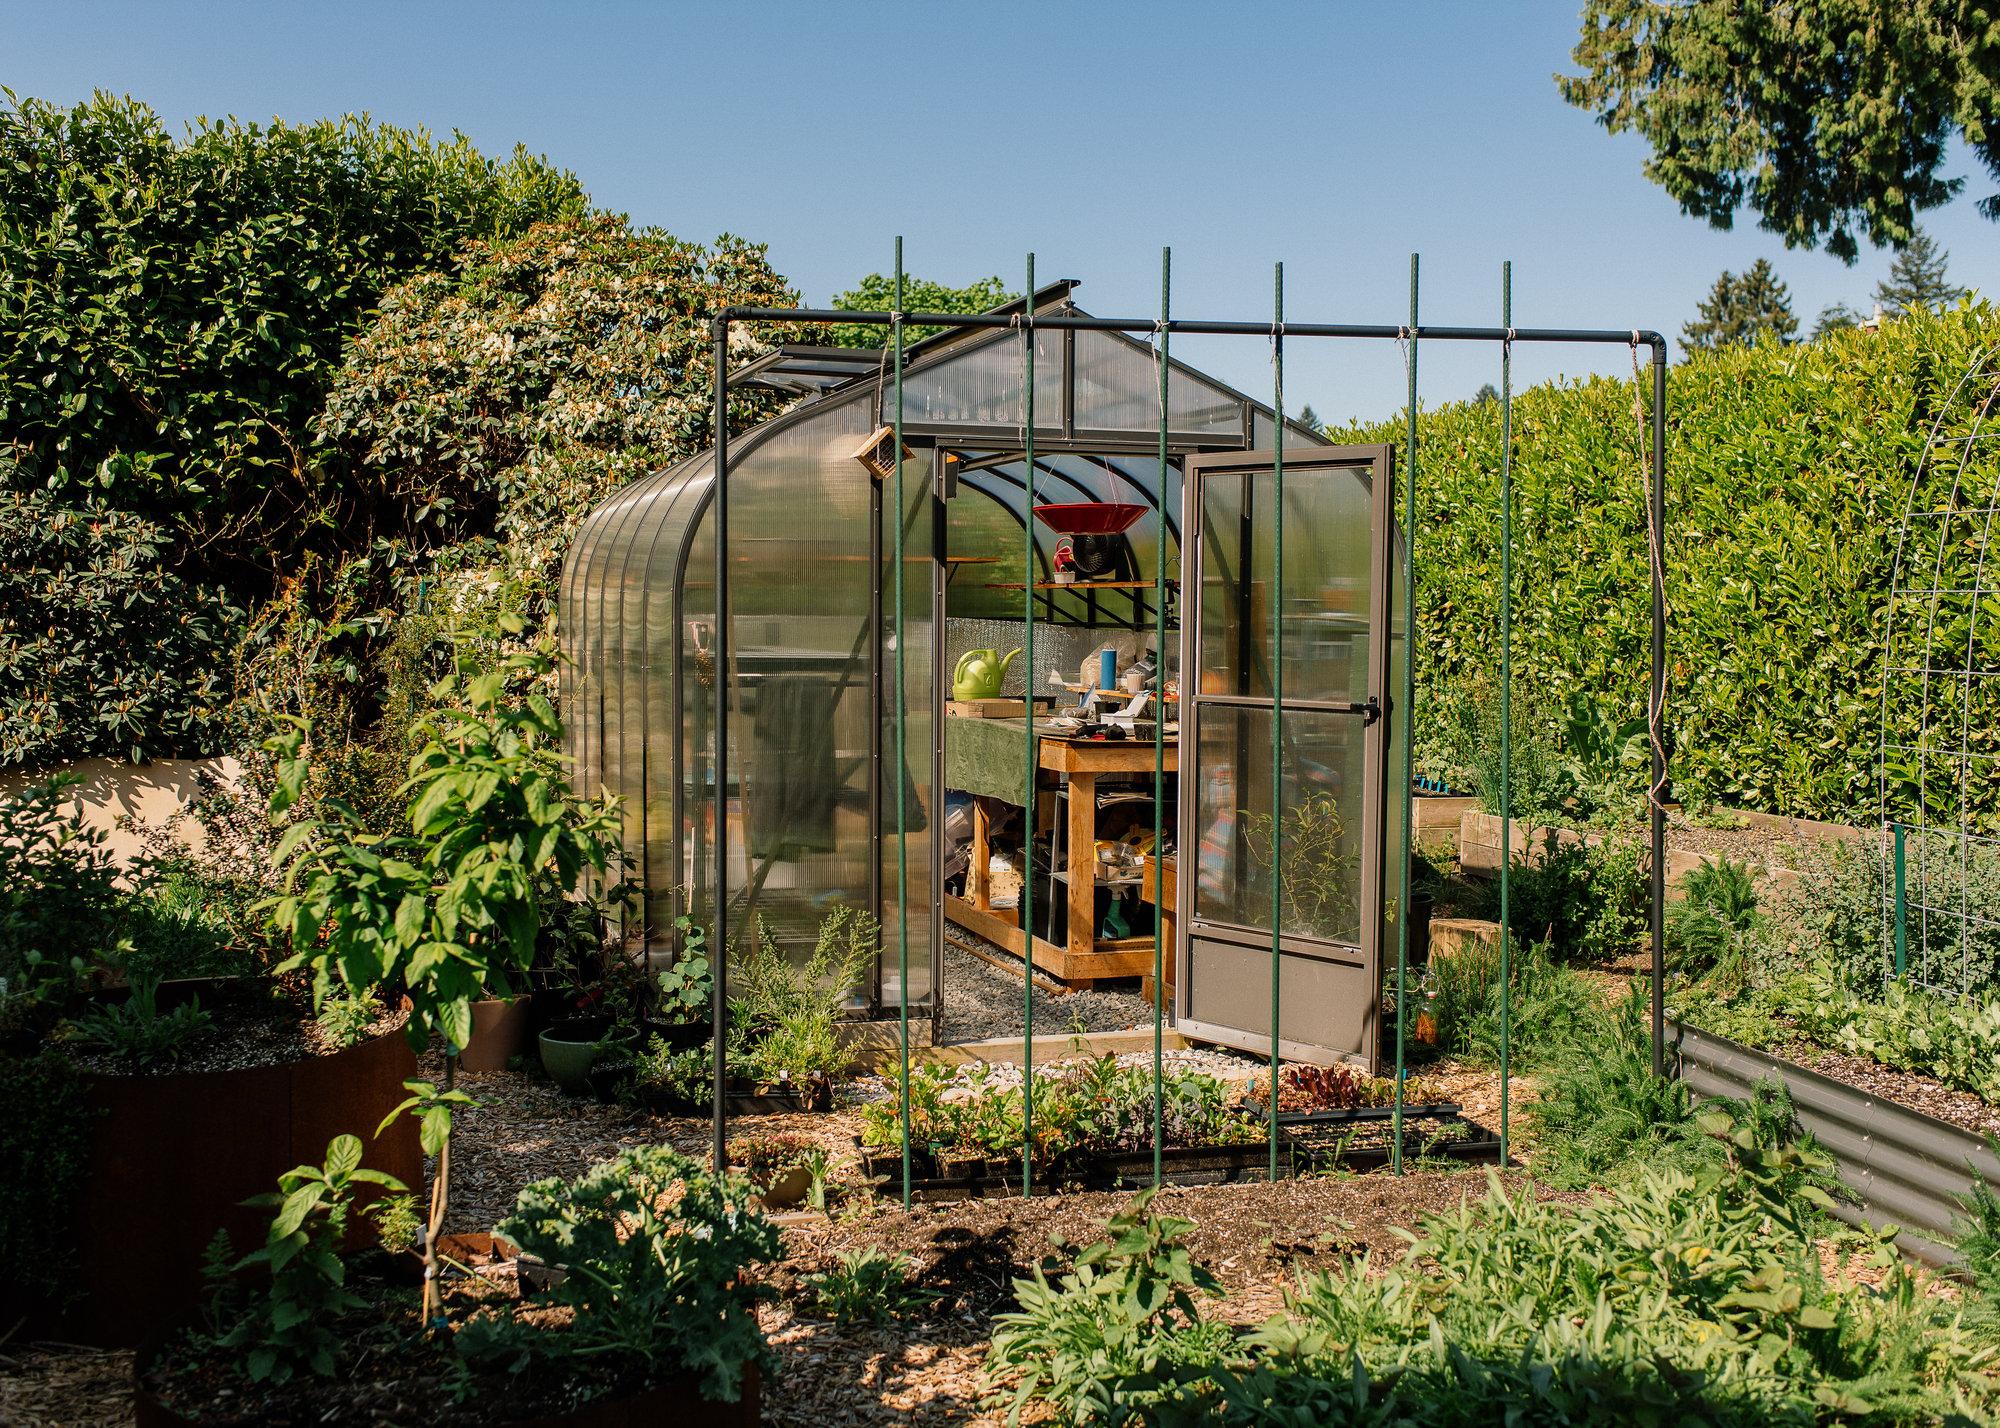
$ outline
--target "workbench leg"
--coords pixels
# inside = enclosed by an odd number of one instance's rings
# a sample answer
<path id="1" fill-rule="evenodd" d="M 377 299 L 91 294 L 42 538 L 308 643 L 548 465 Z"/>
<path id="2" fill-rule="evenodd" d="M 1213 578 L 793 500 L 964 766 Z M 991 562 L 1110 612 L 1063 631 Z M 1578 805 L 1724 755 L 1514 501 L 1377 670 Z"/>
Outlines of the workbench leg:
<path id="1" fill-rule="evenodd" d="M 974 798 L 972 806 L 972 836 L 967 868 L 966 899 L 981 912 L 992 912 L 990 860 L 990 824 L 983 798 Z"/>
<path id="2" fill-rule="evenodd" d="M 1073 773 L 1069 779 L 1068 840 L 1068 949 L 1071 955 L 1087 957 L 1096 950 L 1095 909 L 1096 823 L 1095 774 Z"/>

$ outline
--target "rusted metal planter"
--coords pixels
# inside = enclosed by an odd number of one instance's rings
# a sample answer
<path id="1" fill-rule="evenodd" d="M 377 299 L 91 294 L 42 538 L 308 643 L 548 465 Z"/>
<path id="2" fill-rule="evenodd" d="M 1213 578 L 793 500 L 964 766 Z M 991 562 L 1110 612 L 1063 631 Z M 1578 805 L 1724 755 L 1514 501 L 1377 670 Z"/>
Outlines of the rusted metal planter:
<path id="1" fill-rule="evenodd" d="M 340 1052 L 279 1064 L 233 1070 L 160 1075 L 85 1075 L 90 1103 L 99 1113 L 91 1125 L 89 1167 L 80 1189 L 75 1218 L 83 1297 L 60 1325 L 63 1335 L 102 1345 L 136 1345 L 190 1305 L 202 1290 L 201 1259 L 217 1228 L 227 1230 L 239 1254 L 262 1243 L 271 1212 L 241 1205 L 242 1200 L 275 1189 L 279 1174 L 303 1163 L 321 1164 L 330 1140 L 344 1132 L 362 1138 L 365 1164 L 421 1189 L 423 1164 L 415 1123 L 404 1116 L 377 1138 L 376 1126 L 405 1096 L 402 1082 L 417 1076 L 417 1062 L 400 1028 Z M 371 1232 L 366 1219 L 356 1216 L 353 1235 L 358 1243 Z"/>

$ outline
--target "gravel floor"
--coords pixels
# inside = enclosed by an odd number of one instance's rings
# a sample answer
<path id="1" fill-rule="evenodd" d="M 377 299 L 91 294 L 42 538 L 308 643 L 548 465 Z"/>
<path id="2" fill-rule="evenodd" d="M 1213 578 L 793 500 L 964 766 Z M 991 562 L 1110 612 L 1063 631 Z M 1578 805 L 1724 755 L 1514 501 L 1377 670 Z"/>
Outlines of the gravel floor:
<path id="1" fill-rule="evenodd" d="M 943 1040 L 964 1041 L 1022 1035 L 1024 994 L 1020 972 L 1009 973 L 954 944 L 954 940 L 975 944 L 1019 967 L 1020 960 L 954 924 L 949 930 L 943 954 L 944 997 Z M 1034 1030 L 1037 1036 L 1120 1030 L 1152 1025 L 1153 1003 L 1138 996 L 1135 982 L 1128 989 L 1052 992 L 1036 987 Z"/>

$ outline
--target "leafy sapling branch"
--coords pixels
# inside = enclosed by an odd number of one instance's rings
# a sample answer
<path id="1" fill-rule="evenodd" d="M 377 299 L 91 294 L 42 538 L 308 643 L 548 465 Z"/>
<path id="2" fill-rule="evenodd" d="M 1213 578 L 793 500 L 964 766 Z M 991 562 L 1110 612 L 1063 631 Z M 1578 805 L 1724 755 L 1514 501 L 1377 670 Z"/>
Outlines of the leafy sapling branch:
<path id="1" fill-rule="evenodd" d="M 272 856 L 283 873 L 282 893 L 266 907 L 294 950 L 276 971 L 310 971 L 317 1003 L 400 985 L 411 1006 L 405 1034 L 419 1050 L 436 1034 L 447 1043 L 445 1088 L 415 1085 L 403 1109 L 417 1114 L 438 1163 L 426 1240 L 425 1322 L 436 1318 L 435 1241 L 448 1205 L 451 1110 L 468 1102 L 453 1090 L 458 1052 L 471 1037 L 473 1001 L 524 992 L 542 924 L 541 882 L 572 893 L 589 873 L 604 873 L 618 855 L 614 809 L 579 801 L 568 786 L 559 749 L 560 724 L 543 690 L 556 665 L 553 648 L 545 641 L 481 673 L 466 659 L 430 689 L 432 708 L 416 724 L 418 747 L 398 795 L 407 800 L 407 832 L 371 834 L 351 807 L 324 799 L 324 816 L 294 821 Z M 270 815 L 281 822 L 297 809 L 307 775 L 310 726 L 296 722 L 268 744 L 277 765 Z M 523 624 L 511 614 L 500 621 L 507 634 L 520 635 Z"/>

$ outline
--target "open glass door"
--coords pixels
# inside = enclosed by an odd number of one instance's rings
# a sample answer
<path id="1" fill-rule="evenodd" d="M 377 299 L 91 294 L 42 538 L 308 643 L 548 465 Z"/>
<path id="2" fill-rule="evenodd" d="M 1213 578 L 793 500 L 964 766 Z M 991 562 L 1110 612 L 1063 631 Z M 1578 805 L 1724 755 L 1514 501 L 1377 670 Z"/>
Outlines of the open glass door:
<path id="1" fill-rule="evenodd" d="M 1284 463 L 1283 590 L 1273 591 L 1277 531 L 1272 453 L 1255 451 L 1191 457 L 1184 486 L 1185 529 L 1191 541 L 1184 569 L 1178 903 L 1184 934 L 1176 993 L 1178 1024 L 1191 1036 L 1269 1054 L 1274 827 L 1280 827 L 1280 1054 L 1291 1059 L 1376 1065 L 1379 1048 L 1389 656 L 1391 447 L 1368 446 L 1287 451 Z M 1282 659 L 1283 721 L 1275 728 L 1271 669 Z M 1273 738 L 1282 748 L 1280 787 L 1273 788 Z"/>

